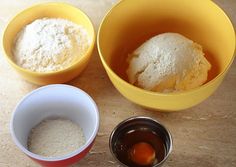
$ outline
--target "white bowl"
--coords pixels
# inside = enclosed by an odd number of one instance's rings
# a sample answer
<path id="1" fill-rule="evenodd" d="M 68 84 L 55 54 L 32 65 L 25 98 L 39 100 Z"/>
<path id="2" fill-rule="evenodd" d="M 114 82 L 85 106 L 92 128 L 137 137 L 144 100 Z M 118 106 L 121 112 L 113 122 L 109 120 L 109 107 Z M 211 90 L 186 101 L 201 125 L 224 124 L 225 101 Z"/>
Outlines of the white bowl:
<path id="1" fill-rule="evenodd" d="M 75 87 L 67 85 L 60 84 L 51 85 L 42 87 L 33 91 L 24 97 L 19 103 L 16 107 L 11 120 L 10 127 L 11 134 L 13 139 L 15 143 L 24 153 L 37 162 L 44 166 L 66 166 L 72 164 L 76 162 L 86 155 L 90 148 L 91 148 L 99 128 L 99 113 L 96 105 L 92 98 L 88 94 L 81 90 Z M 58 157 L 52 158 L 45 157 L 35 154 L 31 152 L 27 149 L 27 142 L 29 133 L 32 128 L 48 117 L 61 117 L 69 119 L 74 122 L 78 124 L 83 129 L 84 135 L 86 139 L 86 143 L 75 151 L 66 155 Z"/>

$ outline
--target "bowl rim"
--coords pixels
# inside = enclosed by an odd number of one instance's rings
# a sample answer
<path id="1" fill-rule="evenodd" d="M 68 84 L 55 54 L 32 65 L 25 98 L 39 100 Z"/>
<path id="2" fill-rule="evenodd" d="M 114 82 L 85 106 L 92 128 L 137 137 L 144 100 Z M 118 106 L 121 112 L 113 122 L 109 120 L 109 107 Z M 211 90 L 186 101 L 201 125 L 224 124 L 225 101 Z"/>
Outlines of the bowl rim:
<path id="1" fill-rule="evenodd" d="M 13 140 L 17 147 L 28 156 L 37 160 L 44 161 L 52 162 L 66 160 L 76 156 L 77 155 L 78 155 L 88 148 L 94 141 L 96 137 L 97 133 L 99 129 L 99 120 L 100 120 L 98 107 L 97 106 L 95 102 L 90 95 L 89 95 L 84 91 L 79 88 L 70 85 L 62 84 L 50 84 L 52 85 L 43 86 L 39 88 L 32 91 L 24 96 L 17 104 L 14 110 L 10 121 L 10 132 Z M 91 136 L 90 136 L 84 145 L 73 151 L 64 155 L 60 156 L 51 157 L 47 157 L 37 154 L 34 153 L 30 151 L 21 144 L 17 138 L 13 127 L 15 115 L 16 115 L 17 109 L 21 104 L 33 95 L 38 93 L 39 92 L 46 91 L 51 88 L 56 88 L 70 89 L 71 91 L 75 91 L 86 96 L 93 107 L 94 108 L 93 112 L 94 112 L 96 122 L 95 123 L 95 130 L 94 128 Z"/>
<path id="2" fill-rule="evenodd" d="M 41 3 L 35 4 L 29 7 L 24 8 L 24 9 L 17 13 L 10 19 L 6 25 L 3 30 L 2 41 L 2 46 L 3 54 L 7 60 L 13 67 L 22 72 L 37 76 L 47 76 L 56 74 L 60 74 L 71 70 L 74 68 L 81 62 L 88 57 L 90 57 L 88 52 L 92 52 L 94 48 L 96 39 L 96 33 L 95 31 L 93 22 L 92 22 L 90 17 L 82 10 L 70 4 L 63 2 L 44 2 L 46 3 Z M 56 6 L 58 5 L 65 6 L 77 10 L 83 17 L 87 19 L 92 29 L 92 33 L 91 40 L 89 46 L 89 47 L 86 52 L 82 55 L 75 61 L 67 67 L 60 70 L 55 71 L 41 72 L 33 71 L 22 67 L 16 64 L 12 59 L 6 52 L 5 45 L 6 32 L 9 28 L 10 24 L 17 20 L 18 16 L 23 14 L 28 11 L 32 10 L 35 8 L 42 8 L 45 6 Z M 63 19 L 68 20 L 77 25 L 79 25 L 69 19 L 62 18 L 60 17 L 56 17 Z M 31 24 L 29 23 L 24 26 Z M 45 16 L 46 17 L 41 17 L 43 18 L 47 17 Z M 21 29 L 23 28 L 22 26 Z"/>
<path id="3" fill-rule="evenodd" d="M 98 29 L 97 36 L 97 45 L 99 56 L 106 71 L 108 75 L 109 72 L 115 79 L 116 80 L 123 85 L 124 85 L 130 89 L 131 89 L 138 92 L 147 94 L 153 96 L 157 95 L 160 96 L 166 97 L 189 94 L 197 92 L 201 89 L 203 90 L 213 84 L 217 80 L 221 78 L 222 76 L 226 74 L 233 62 L 235 57 L 236 57 L 236 33 L 233 25 L 231 20 L 221 7 L 212 1 L 209 0 L 209 3 L 215 7 L 216 7 L 218 11 L 222 13 L 225 17 L 226 21 L 230 24 L 231 29 L 234 33 L 234 40 L 233 38 L 234 44 L 234 50 L 230 60 L 225 68 L 225 69 L 212 79 L 209 81 L 198 87 L 188 90 L 183 91 L 166 93 L 150 91 L 151 90 L 146 90 L 133 85 L 127 81 L 123 79 L 117 74 L 113 71 L 113 69 L 109 66 L 104 57 L 100 48 L 101 31 L 103 27 L 104 22 L 106 21 L 107 17 L 109 17 L 113 11 L 114 10 L 120 6 L 128 0 L 122 0 L 117 3 L 106 13 L 101 22 Z M 147 105 L 141 104 L 140 105 L 148 107 Z M 140 104 L 138 102 L 134 101 L 134 103 Z"/>
<path id="4" fill-rule="evenodd" d="M 128 167 L 127 165 L 123 163 L 116 157 L 112 148 L 112 140 L 114 135 L 118 129 L 122 127 L 125 123 L 138 119 L 141 119 L 147 121 L 152 121 L 156 124 L 157 124 L 164 129 L 167 134 L 168 137 L 170 141 L 169 149 L 167 153 L 163 159 L 158 163 L 154 165 L 153 166 L 153 167 L 157 167 L 164 163 L 171 153 L 173 149 L 173 138 L 168 128 L 165 127 L 162 123 L 157 120 L 150 117 L 144 116 L 133 116 L 124 120 L 117 124 L 113 130 L 112 131 L 109 137 L 109 148 L 112 155 L 116 160 L 118 162 L 122 165 L 126 167 Z"/>

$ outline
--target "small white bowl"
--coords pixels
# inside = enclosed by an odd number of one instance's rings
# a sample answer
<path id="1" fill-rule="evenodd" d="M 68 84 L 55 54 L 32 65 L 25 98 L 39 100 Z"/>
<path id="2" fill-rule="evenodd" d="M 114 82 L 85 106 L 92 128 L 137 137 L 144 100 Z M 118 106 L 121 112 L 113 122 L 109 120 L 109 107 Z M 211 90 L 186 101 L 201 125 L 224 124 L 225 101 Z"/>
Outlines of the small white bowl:
<path id="1" fill-rule="evenodd" d="M 67 166 L 74 163 L 78 161 L 86 155 L 92 146 L 99 128 L 99 113 L 96 105 L 92 98 L 88 94 L 81 90 L 75 87 L 67 85 L 60 84 L 51 85 L 42 87 L 33 91 L 24 97 L 19 103 L 16 107 L 11 120 L 10 127 L 11 134 L 13 139 L 15 143 L 20 149 L 23 152 L 28 156 L 40 164 L 44 166 L 58 167 L 61 166 Z M 27 149 L 27 144 L 28 136 L 32 128 L 48 117 L 61 117 L 69 119 L 78 124 L 82 129 L 84 133 L 86 139 L 86 143 L 75 151 L 63 156 L 52 158 L 45 157 L 35 154 L 31 152 Z"/>

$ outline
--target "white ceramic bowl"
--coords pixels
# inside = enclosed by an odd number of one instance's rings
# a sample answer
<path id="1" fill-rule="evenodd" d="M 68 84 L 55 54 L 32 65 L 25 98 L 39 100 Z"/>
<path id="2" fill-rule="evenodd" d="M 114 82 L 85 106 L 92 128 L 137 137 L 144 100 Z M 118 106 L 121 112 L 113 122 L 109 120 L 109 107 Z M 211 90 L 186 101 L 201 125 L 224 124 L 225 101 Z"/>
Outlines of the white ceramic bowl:
<path id="1" fill-rule="evenodd" d="M 99 113 L 96 105 L 92 98 L 88 94 L 81 90 L 75 87 L 67 85 L 60 84 L 51 85 L 42 87 L 33 91 L 24 97 L 19 103 L 16 107 L 11 120 L 10 127 L 12 137 L 15 143 L 20 149 L 24 153 L 37 162 L 44 166 L 58 167 L 61 166 L 67 166 L 74 163 L 78 161 L 86 155 L 92 146 L 98 130 L 99 126 Z M 29 133 L 32 128 L 43 120 L 49 117 L 58 117 L 56 116 L 69 119 L 78 124 L 82 129 L 84 133 L 86 140 L 85 145 L 70 153 L 61 157 L 49 158 L 38 155 L 31 152 L 27 149 L 27 142 Z"/>

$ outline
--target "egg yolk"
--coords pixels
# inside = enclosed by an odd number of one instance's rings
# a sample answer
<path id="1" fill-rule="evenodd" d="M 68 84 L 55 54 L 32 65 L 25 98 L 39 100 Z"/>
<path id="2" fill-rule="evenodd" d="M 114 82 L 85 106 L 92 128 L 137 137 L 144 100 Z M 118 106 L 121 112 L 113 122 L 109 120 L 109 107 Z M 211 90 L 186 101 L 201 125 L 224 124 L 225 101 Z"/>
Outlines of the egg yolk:
<path id="1" fill-rule="evenodd" d="M 132 161 L 137 164 L 140 165 L 149 165 L 153 164 L 156 154 L 155 156 L 155 151 L 153 147 L 149 144 L 144 142 L 139 142 L 141 143 L 135 143 L 137 144 L 133 145 L 130 151 L 130 156 Z"/>

